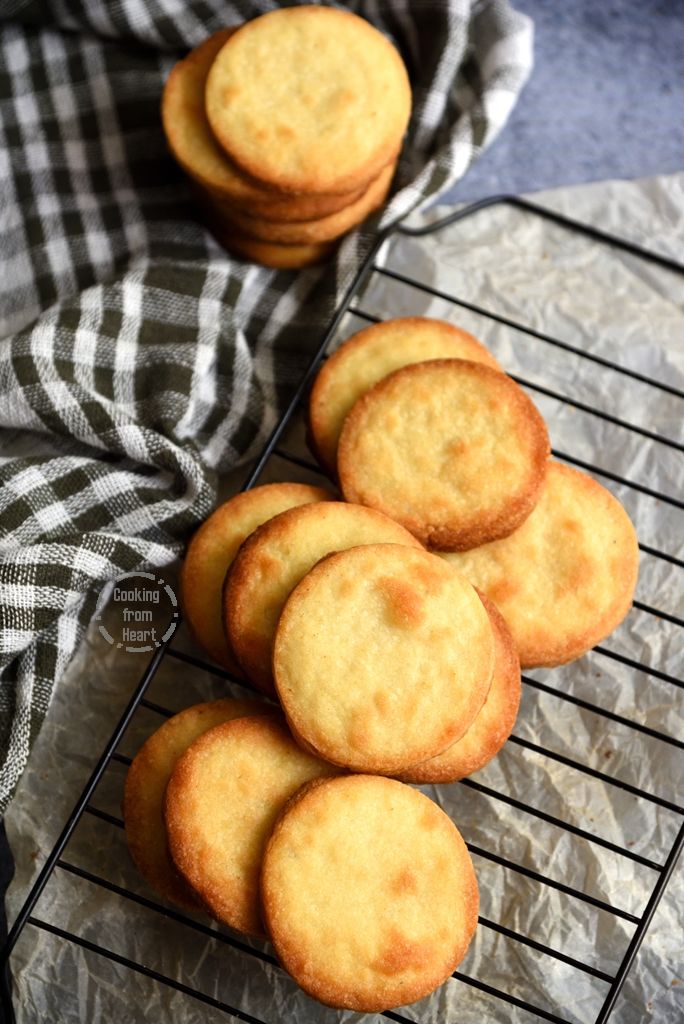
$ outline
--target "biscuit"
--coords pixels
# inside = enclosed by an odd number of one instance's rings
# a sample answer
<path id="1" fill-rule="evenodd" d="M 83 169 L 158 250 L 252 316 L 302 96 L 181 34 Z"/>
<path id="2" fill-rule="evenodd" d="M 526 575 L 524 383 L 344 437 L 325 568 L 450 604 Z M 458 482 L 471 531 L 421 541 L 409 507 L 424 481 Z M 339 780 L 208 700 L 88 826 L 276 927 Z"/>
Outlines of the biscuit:
<path id="1" fill-rule="evenodd" d="M 279 193 L 251 180 L 236 167 L 220 147 L 211 132 L 204 107 L 204 94 L 207 75 L 216 55 L 238 28 L 228 28 L 214 34 L 174 66 L 165 86 L 162 101 L 162 120 L 168 144 L 176 160 L 192 179 L 215 196 L 225 200 L 256 217 L 270 217 L 281 220 L 304 220 L 327 216 L 361 197 L 363 188 L 339 195 L 294 195 Z"/>
<path id="2" fill-rule="evenodd" d="M 329 761 L 356 771 L 393 774 L 441 752 L 465 734 L 483 705 L 490 686 L 494 661 L 494 643 L 489 618 L 474 588 L 440 558 L 426 551 L 393 544 L 374 544 L 334 553 L 317 564 L 291 593 L 282 612 L 274 641 L 273 666 L 277 691 L 293 735 L 308 749 Z"/>
<path id="3" fill-rule="evenodd" d="M 526 522 L 509 537 L 462 554 L 444 556 L 496 604 L 506 621 L 517 647 L 522 667 L 557 666 L 579 657 L 611 633 L 629 611 L 637 579 L 639 557 L 637 536 L 626 511 L 614 496 L 591 477 L 575 469 L 552 460 L 538 504 Z"/>
<path id="4" fill-rule="evenodd" d="M 308 245 L 333 241 L 354 228 L 380 207 L 386 199 L 395 170 L 396 165 L 393 161 L 370 184 L 358 199 L 338 211 L 320 219 L 279 222 L 274 219 L 256 218 L 248 214 L 232 209 L 225 203 L 219 209 L 227 228 L 234 228 L 241 234 L 258 240 L 289 245 Z"/>
<path id="5" fill-rule="evenodd" d="M 213 134 L 232 160 L 246 173 L 272 187 L 295 193 L 347 193 L 368 184 L 398 154 L 410 115 L 411 93 L 406 69 L 395 47 L 367 21 L 350 12 L 329 7 L 297 6 L 268 12 L 245 25 L 225 43 L 214 60 L 207 79 L 205 95 L 206 112 Z"/>
<path id="6" fill-rule="evenodd" d="M 205 218 L 207 226 L 219 243 L 227 250 L 240 259 L 273 269 L 298 270 L 320 265 L 330 259 L 337 249 L 338 243 L 334 242 L 305 245 L 284 245 L 256 240 L 246 237 L 223 225 L 213 217 Z"/>
<path id="7" fill-rule="evenodd" d="M 458 358 L 481 362 L 501 371 L 497 361 L 473 335 L 444 321 L 422 317 L 405 317 L 380 322 L 358 332 L 333 353 L 318 373 L 311 392 L 308 409 L 309 443 L 316 457 L 331 476 L 336 476 L 337 447 L 344 420 L 357 400 L 379 381 L 397 369 L 418 362 L 440 358 Z"/>
<path id="8" fill-rule="evenodd" d="M 440 550 L 464 550 L 508 535 L 525 520 L 536 504 L 545 476 L 550 444 L 544 420 L 532 402 L 512 379 L 486 365 L 459 359 L 423 362 L 403 367 L 381 380 L 357 401 L 344 422 L 338 448 L 338 474 L 345 499 L 379 509 L 401 523 L 429 547 Z"/>
<path id="9" fill-rule="evenodd" d="M 334 768 L 300 749 L 293 740 L 280 716 L 244 718 L 217 726 L 198 739 L 179 760 L 168 783 L 164 810 L 170 854 L 176 866 L 211 915 L 221 922 L 249 935 L 263 935 L 259 903 L 259 875 L 264 847 L 278 814 L 286 802 L 305 782 L 337 772 Z"/>
<path id="10" fill-rule="evenodd" d="M 293 588 L 318 561 L 331 552 L 358 545 L 384 542 L 420 547 L 415 538 L 398 524 L 374 510 L 339 502 L 310 504 L 282 513 L 261 527 L 245 542 L 226 578 L 223 607 L 224 627 L 230 644 L 243 670 L 256 686 L 268 694 L 275 694 L 271 664 L 273 640 L 280 612 Z"/>
<path id="11" fill-rule="evenodd" d="M 520 666 L 515 645 L 504 619 L 494 605 L 483 595 L 479 595 L 489 615 L 494 639 L 494 665 L 491 686 L 484 704 L 470 727 L 460 740 L 435 757 L 408 769 L 398 776 L 402 781 L 419 784 L 455 782 L 483 768 L 500 750 L 512 732 L 518 711 L 521 693 L 521 681 Z"/>
<path id="12" fill-rule="evenodd" d="M 257 527 L 284 510 L 310 502 L 332 501 L 332 495 L 321 488 L 299 483 L 274 483 L 257 487 L 235 496 L 215 510 L 191 538 L 180 573 L 181 603 L 185 620 L 194 638 L 213 660 L 230 671 L 240 671 L 229 649 L 224 632 L 221 606 L 223 585 L 226 573 L 233 561 L 241 544 Z"/>
<path id="13" fill-rule="evenodd" d="M 257 203 L 236 200 L 214 188 L 203 188 L 204 193 L 219 215 L 228 223 L 233 219 L 236 225 L 240 217 L 244 215 L 247 226 L 252 218 L 258 221 L 282 223 L 315 221 L 326 218 L 361 200 L 372 182 L 353 192 L 334 196 L 319 196 L 303 194 L 298 195 L 273 193 L 276 199 Z"/>
<path id="14" fill-rule="evenodd" d="M 448 979 L 464 956 L 477 926 L 479 895 L 473 865 L 465 843 L 451 819 L 425 795 L 394 780 L 364 775 L 352 775 L 311 783 L 289 802 L 276 824 L 264 856 L 261 885 L 264 920 L 280 962 L 307 993 L 326 1005 L 362 1012 L 377 1012 L 419 1000 Z"/>
<path id="15" fill-rule="evenodd" d="M 190 707 L 169 719 L 146 741 L 132 762 L 126 777 L 123 807 L 126 838 L 131 855 L 138 869 L 148 883 L 166 899 L 187 909 L 197 911 L 200 905 L 195 895 L 175 869 L 168 852 L 166 832 L 163 817 L 163 803 L 166 786 L 178 759 L 199 736 L 223 722 L 242 717 L 273 713 L 274 709 L 267 704 L 254 700 L 223 699 Z"/>

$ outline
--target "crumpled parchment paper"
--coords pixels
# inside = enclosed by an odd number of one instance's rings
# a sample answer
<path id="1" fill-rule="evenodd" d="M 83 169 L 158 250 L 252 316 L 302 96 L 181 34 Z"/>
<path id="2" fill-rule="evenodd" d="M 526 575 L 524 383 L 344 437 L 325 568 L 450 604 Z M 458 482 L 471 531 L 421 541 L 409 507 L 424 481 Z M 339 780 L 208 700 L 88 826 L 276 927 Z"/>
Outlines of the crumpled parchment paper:
<path id="1" fill-rule="evenodd" d="M 378 262 L 413 279 L 676 387 L 684 388 L 684 278 L 509 207 L 496 207 L 425 238 L 392 237 Z M 451 814 L 470 844 L 639 916 L 657 879 L 653 869 L 505 803 L 503 794 L 631 852 L 662 864 L 683 819 L 675 813 L 512 741 L 475 779 L 485 790 L 456 784 L 426 790 Z M 57 867 L 33 915 L 126 957 L 263 1021 L 337 1022 L 360 1016 L 323 1008 L 301 993 L 278 967 L 177 922 Z M 145 666 L 147 656 L 114 651 L 93 627 L 60 686 L 5 822 L 18 867 L 8 897 L 9 918 L 13 919 Z M 476 333 L 516 377 L 681 443 L 683 400 L 376 272 L 354 306 L 370 316 L 427 315 L 443 317 Z M 224 1012 L 29 924 L 13 952 L 14 1002 L 20 1024 L 167 1021 L 183 1024 L 226 1020 Z M 527 684 L 515 735 L 670 801 L 681 801 L 681 758 L 676 748 Z M 482 916 L 608 973 L 615 973 L 635 927 L 631 923 L 477 854 Z M 460 971 L 572 1022 L 594 1022 L 608 988 L 606 983 L 481 924 Z M 680 451 L 534 390 L 530 391 L 548 421 L 554 449 L 646 488 L 681 499 L 684 493 Z M 684 174 L 638 182 L 612 182 L 548 192 L 537 201 L 676 258 L 684 259 Z M 682 736 L 680 694 L 671 682 L 594 651 L 568 667 L 528 672 L 530 678 L 673 736 Z M 675 873 L 613 1013 L 614 1024 L 674 1024 L 684 1018 L 682 976 L 683 871 Z M 154 900 L 128 858 L 122 829 L 85 813 L 62 860 Z M 405 1020 L 467 1024 L 527 1022 L 537 1018 L 459 980 L 451 980 L 430 997 L 399 1012 Z M 684 652 L 676 624 L 636 609 L 601 647 L 675 677 L 684 676 Z M 597 475 L 625 503 L 644 545 L 682 559 L 684 549 L 681 510 L 634 487 Z M 167 656 L 147 695 L 173 710 L 232 691 L 224 681 Z M 681 567 L 644 552 L 636 599 L 675 616 L 682 616 Z M 113 762 L 94 796 L 93 806 L 119 817 L 125 765 Z M 130 757 L 162 719 L 144 707 L 137 712 L 119 750 Z M 273 457 L 263 479 L 314 479 L 306 469 Z M 306 457 L 301 422 L 289 427 L 282 447 Z M 346 317 L 338 341 L 368 322 L 358 315 Z M 174 642 L 179 649 L 195 650 L 182 628 Z M 226 494 L 241 481 L 239 474 L 226 483 Z"/>

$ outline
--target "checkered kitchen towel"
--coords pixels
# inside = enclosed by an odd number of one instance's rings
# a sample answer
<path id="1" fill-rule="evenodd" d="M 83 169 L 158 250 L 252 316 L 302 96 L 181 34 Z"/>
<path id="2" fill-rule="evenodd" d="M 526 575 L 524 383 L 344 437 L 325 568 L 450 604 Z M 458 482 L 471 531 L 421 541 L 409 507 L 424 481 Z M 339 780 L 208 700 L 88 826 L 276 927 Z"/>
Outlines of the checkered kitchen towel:
<path id="1" fill-rule="evenodd" d="M 163 83 L 173 63 L 212 32 L 277 6 L 263 0 L 7 0 L 1 5 L 0 120 L 0 811 L 7 805 L 48 707 L 53 687 L 75 650 L 105 582 L 124 571 L 163 566 L 179 556 L 186 536 L 212 509 L 217 475 L 255 453 L 279 415 L 349 277 L 369 245 L 369 229 L 350 237 L 332 268 L 295 273 L 271 271 L 239 263 L 220 249 L 196 221 L 187 185 L 166 151 L 158 110 Z M 531 69 L 531 23 L 499 0 L 363 0 L 353 6 L 397 41 L 412 76 L 415 110 L 400 172 L 400 189 L 374 227 L 385 226 L 454 183 L 503 124 Z"/>

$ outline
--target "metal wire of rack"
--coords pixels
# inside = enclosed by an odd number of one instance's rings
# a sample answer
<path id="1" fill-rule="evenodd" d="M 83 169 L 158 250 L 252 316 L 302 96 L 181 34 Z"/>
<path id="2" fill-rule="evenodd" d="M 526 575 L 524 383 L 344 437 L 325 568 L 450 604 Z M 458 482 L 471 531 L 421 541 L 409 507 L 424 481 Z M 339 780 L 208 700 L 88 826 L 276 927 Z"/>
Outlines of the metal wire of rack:
<path id="1" fill-rule="evenodd" d="M 662 830 L 657 848 L 649 856 L 603 837 L 598 830 L 579 825 L 473 778 L 458 784 L 475 798 L 485 797 L 561 832 L 571 841 L 579 840 L 651 874 L 647 898 L 640 908 L 625 909 L 572 883 L 563 882 L 470 840 L 471 854 L 514 875 L 519 881 L 548 888 L 634 929 L 616 961 L 606 965 L 597 949 L 594 963 L 558 948 L 555 944 L 481 915 L 480 927 L 600 985 L 600 1006 L 589 1024 L 606 1024 L 684 845 L 684 807 L 669 797 L 615 776 L 593 764 L 526 737 L 517 729 L 510 741 L 514 748 L 609 786 L 610 793 L 625 794 L 671 816 L 672 825 Z M 265 1024 L 264 1020 L 153 965 L 143 963 L 107 947 L 105 939 L 96 941 L 39 917 L 38 902 L 57 871 L 91 884 L 131 906 L 136 905 L 181 928 L 280 970 L 268 947 L 256 948 L 233 933 L 210 926 L 67 859 L 67 849 L 78 824 L 87 816 L 104 829 L 123 829 L 122 820 L 93 803 L 106 771 L 113 765 L 127 766 L 131 760 L 118 749 L 135 715 L 142 711 L 165 718 L 174 712 L 145 696 L 163 663 L 169 659 L 224 679 L 230 685 L 245 685 L 222 670 L 175 646 L 173 637 L 154 654 L 14 922 L 1 956 L 0 1000 L 8 1021 L 14 1020 L 11 993 L 11 954 L 24 929 L 39 929 L 124 968 L 250 1024 Z M 682 401 L 684 392 L 665 380 L 656 380 L 594 352 L 587 351 L 551 334 L 538 331 L 494 310 L 484 308 L 375 260 L 385 239 L 380 237 L 348 289 L 326 332 L 319 349 L 283 416 L 245 480 L 244 490 L 254 486 L 273 462 L 319 474 L 314 462 L 289 449 L 283 438 L 298 414 L 309 383 L 346 316 L 370 323 L 380 318 L 363 307 L 371 280 L 379 278 L 401 289 L 412 290 L 515 331 L 519 336 L 590 362 L 601 372 L 606 370 Z M 402 236 L 417 238 L 474 216 L 479 209 L 496 204 L 512 205 L 528 217 L 549 219 L 563 228 L 677 274 L 684 274 L 679 263 L 514 196 L 497 196 L 420 229 L 398 228 Z M 525 690 L 560 702 L 568 714 L 598 716 L 606 728 L 626 729 L 655 743 L 655 748 L 684 749 L 682 740 L 544 679 L 524 675 Z M 626 431 L 672 451 L 684 452 L 684 445 L 678 439 L 623 418 L 537 380 L 516 376 L 519 383 L 533 393 L 599 419 L 614 429 Z M 473 974 L 458 969 L 453 978 L 495 1001 L 553 1024 L 574 1024 L 560 1006 L 544 1007 L 504 987 L 485 973 Z M 567 452 L 556 450 L 553 455 L 628 490 L 636 501 L 656 501 L 668 509 L 684 510 L 684 500 Z M 684 683 L 664 665 L 641 662 L 638 652 L 619 651 L 601 643 L 592 654 L 652 681 L 675 687 Z M 634 600 L 634 611 L 680 629 L 684 622 L 676 613 L 658 607 L 656 603 Z M 641 542 L 641 551 L 650 559 L 681 571 L 684 561 L 664 548 Z M 386 1019 L 411 1024 L 413 1018 L 387 1010 Z"/>

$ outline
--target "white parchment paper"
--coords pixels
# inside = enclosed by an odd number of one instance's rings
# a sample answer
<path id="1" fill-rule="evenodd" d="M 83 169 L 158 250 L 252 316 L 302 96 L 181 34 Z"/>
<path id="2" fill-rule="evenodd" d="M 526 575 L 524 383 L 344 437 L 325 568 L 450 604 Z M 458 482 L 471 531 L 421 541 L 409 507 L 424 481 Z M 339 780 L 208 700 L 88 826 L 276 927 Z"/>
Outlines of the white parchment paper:
<path id="1" fill-rule="evenodd" d="M 635 927 L 631 923 L 544 883 L 545 878 L 625 911 L 640 916 L 657 878 L 654 870 L 596 842 L 559 828 L 533 813 L 538 810 L 654 863 L 663 863 L 683 819 L 677 813 L 520 744 L 512 743 L 474 779 L 484 790 L 461 785 L 428 788 L 475 848 L 483 917 L 610 975 L 616 971 Z M 684 278 L 509 207 L 496 207 L 428 237 L 390 239 L 379 262 L 432 288 L 675 387 L 684 388 Z M 481 337 L 510 373 L 576 404 L 530 390 L 548 422 L 554 450 L 635 484 L 597 475 L 626 505 L 644 545 L 680 559 L 684 556 L 684 513 L 644 489 L 683 499 L 682 453 L 638 430 L 682 442 L 683 400 L 389 276 L 374 274 L 355 308 L 371 316 L 434 315 L 453 321 Z M 264 1021 L 330 1024 L 360 1017 L 323 1008 L 302 994 L 280 969 L 72 873 L 69 864 L 155 901 L 129 861 L 121 828 L 85 814 L 33 915 Z M 115 652 L 93 627 L 59 688 L 5 823 L 18 868 L 6 902 L 13 919 L 144 668 L 146 656 Z M 224 1012 L 29 924 L 12 955 L 15 1006 L 20 1024 L 168 1021 L 185 1024 L 226 1020 Z M 670 680 L 629 665 L 624 658 L 680 679 L 684 676 L 684 653 L 677 624 L 636 608 L 602 647 L 618 658 L 597 651 L 562 669 L 529 672 L 530 678 L 676 738 L 683 736 L 680 691 Z M 675 747 L 527 684 L 514 735 L 670 802 L 682 802 L 681 757 Z M 595 1021 L 608 989 L 607 983 L 482 924 L 459 971 L 573 1023 Z M 645 181 L 603 183 L 541 194 L 537 201 L 684 261 L 684 178 L 684 174 Z M 684 1019 L 682 972 L 684 885 L 682 868 L 676 870 L 614 1011 L 615 1024 L 674 1024 Z M 530 1022 L 539 1018 L 455 978 L 426 1000 L 400 1011 L 405 1020 L 457 1024 Z M 167 657 L 147 696 L 173 710 L 232 691 L 225 681 Z M 683 615 L 682 569 L 666 559 L 644 552 L 636 599 L 673 616 Z M 125 766 L 112 762 L 91 803 L 119 818 Z M 162 720 L 152 710 L 139 710 L 119 749 L 130 757 Z M 311 479 L 307 470 L 274 457 L 264 478 Z M 283 447 L 306 456 L 300 423 L 288 429 Z M 369 322 L 360 316 L 347 316 L 338 340 Z M 592 414 L 603 411 L 639 429 L 630 430 Z M 181 629 L 177 647 L 195 650 Z M 516 864 L 539 874 L 541 881 L 514 869 Z M 521 810 L 501 797 L 518 801 L 532 810 Z"/>

